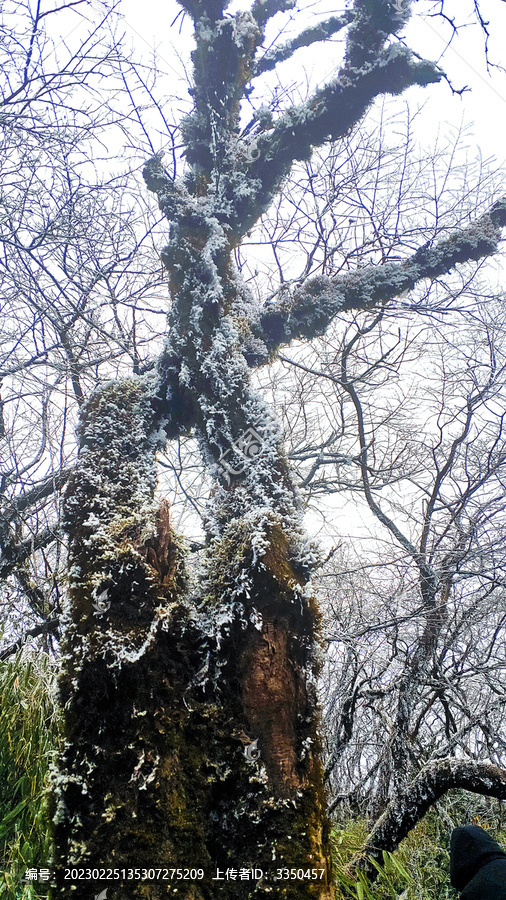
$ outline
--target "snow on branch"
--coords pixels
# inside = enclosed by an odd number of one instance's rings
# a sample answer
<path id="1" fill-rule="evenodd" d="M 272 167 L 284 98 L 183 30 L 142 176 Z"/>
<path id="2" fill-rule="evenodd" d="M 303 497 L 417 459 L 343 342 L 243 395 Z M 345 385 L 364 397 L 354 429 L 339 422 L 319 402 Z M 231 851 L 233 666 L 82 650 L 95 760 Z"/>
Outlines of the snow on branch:
<path id="1" fill-rule="evenodd" d="M 435 802 L 448 791 L 457 788 L 500 799 L 506 799 L 506 771 L 491 763 L 447 758 L 431 763 L 425 767 L 401 795 L 389 804 L 382 816 L 378 819 L 368 837 L 366 844 L 352 861 L 350 867 L 364 869 L 373 877 L 378 874 L 370 859 L 382 862 L 382 850 L 393 851 Z"/>
<path id="2" fill-rule="evenodd" d="M 306 29 L 291 40 L 279 46 L 272 47 L 257 63 L 254 68 L 254 77 L 275 68 L 277 64 L 290 58 L 298 49 L 312 45 L 313 43 L 325 41 L 348 25 L 353 19 L 352 11 L 346 11 L 343 15 L 330 17 L 314 26 Z"/>
<path id="3" fill-rule="evenodd" d="M 253 16 L 259 25 L 264 26 L 268 20 L 279 12 L 287 11 L 294 8 L 296 4 L 296 0 L 255 0 L 251 11 Z"/>
<path id="4" fill-rule="evenodd" d="M 375 59 L 389 36 L 397 34 L 407 22 L 411 14 L 412 0 L 402 0 L 398 3 L 390 0 L 355 0 L 353 7 L 353 23 L 348 34 L 345 62 L 346 68 L 360 68 L 369 62 Z"/>
<path id="5" fill-rule="evenodd" d="M 224 11 L 229 4 L 229 0 L 177 0 L 178 4 L 196 21 L 202 18 L 208 18 L 212 20 L 216 20 L 222 17 Z"/>
<path id="6" fill-rule="evenodd" d="M 502 228 L 506 226 L 506 198 L 497 201 L 489 211 L 474 222 L 430 247 L 424 246 L 403 262 L 372 266 L 334 278 L 319 276 L 308 279 L 292 292 L 285 290 L 280 301 L 264 307 L 258 323 L 253 324 L 254 335 L 264 342 L 269 353 L 295 339 L 316 337 L 324 334 L 335 315 L 346 310 L 361 310 L 375 307 L 411 289 L 420 281 L 426 278 L 434 279 L 445 274 L 459 264 L 482 259 L 497 253 Z"/>
<path id="7" fill-rule="evenodd" d="M 273 48 L 257 60 L 267 20 L 278 12 L 286 12 L 295 6 L 294 0 L 255 0 L 250 9 L 224 15 L 226 0 L 179 0 L 180 4 L 194 19 L 196 49 L 192 50 L 193 76 L 190 92 L 194 100 L 193 111 L 181 122 L 186 160 L 190 168 L 185 179 L 186 188 L 196 196 L 209 198 L 214 216 L 227 227 L 236 245 L 268 209 L 282 181 L 295 162 L 309 158 L 314 147 L 342 137 L 361 119 L 374 99 L 383 94 L 399 94 L 412 85 L 426 85 L 439 81 L 444 75 L 435 63 L 421 59 L 401 43 L 387 43 L 400 29 L 409 16 L 409 2 L 400 13 L 395 4 L 384 0 L 355 0 L 352 9 L 307 28 L 287 43 Z M 251 80 L 293 54 L 297 48 L 328 39 L 339 30 L 348 27 L 345 61 L 338 75 L 313 93 L 306 102 L 292 104 L 274 120 L 270 110 L 256 111 L 254 135 L 241 134 L 241 103 L 249 97 Z M 174 203 L 174 190 L 155 161 L 145 174 L 151 190 L 164 195 L 162 208 L 170 219 Z M 361 54 L 360 47 L 370 49 L 372 37 L 376 52 Z"/>
<path id="8" fill-rule="evenodd" d="M 178 186 L 167 174 L 162 164 L 163 153 L 159 152 L 149 159 L 145 164 L 143 168 L 143 175 L 147 188 L 152 192 L 157 194 L 160 208 L 169 221 L 173 220 L 177 214 L 179 201 Z"/>
<path id="9" fill-rule="evenodd" d="M 273 127 L 259 136 L 255 141 L 256 155 L 248 170 L 248 178 L 258 184 L 258 188 L 247 204 L 237 204 L 238 222 L 233 226 L 245 233 L 268 207 L 276 192 L 283 177 L 287 175 L 294 161 L 308 159 L 314 147 L 342 137 L 360 120 L 374 99 L 383 94 L 399 94 L 412 85 L 425 86 L 439 81 L 443 75 L 434 62 L 419 59 L 407 48 L 401 45 L 391 45 L 380 51 L 374 60 L 360 69 L 348 68 L 342 70 L 337 77 L 315 92 L 306 103 L 294 105 L 278 118 Z"/>
<path id="10" fill-rule="evenodd" d="M 60 531 L 58 527 L 53 528 L 46 528 L 39 532 L 35 537 L 27 539 L 23 542 L 17 543 L 13 540 L 4 541 L 2 534 L 0 558 L 0 580 L 5 580 L 17 570 L 35 551 L 46 547 L 52 543 L 59 537 Z M 0 531 L 6 531 L 5 524 L 0 516 Z"/>
<path id="11" fill-rule="evenodd" d="M 51 495 L 65 484 L 69 476 L 71 470 L 67 468 L 45 478 L 28 490 L 11 499 L 7 500 L 4 507 L 1 512 L 1 517 L 7 522 L 13 521 L 18 515 Z"/>

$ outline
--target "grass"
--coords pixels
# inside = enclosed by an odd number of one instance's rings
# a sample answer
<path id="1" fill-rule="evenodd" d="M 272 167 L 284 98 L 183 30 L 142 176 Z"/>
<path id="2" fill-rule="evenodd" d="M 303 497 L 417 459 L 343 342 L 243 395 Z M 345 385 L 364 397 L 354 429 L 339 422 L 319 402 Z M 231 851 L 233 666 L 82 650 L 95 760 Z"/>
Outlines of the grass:
<path id="1" fill-rule="evenodd" d="M 477 824 L 489 831 L 498 841 L 506 845 L 506 831 L 503 827 L 500 804 L 496 801 L 461 791 L 453 791 L 435 808 L 431 810 L 401 844 L 394 854 L 384 853 L 382 866 L 376 866 L 378 873 L 376 881 L 372 883 L 364 876 L 351 878 L 344 873 L 347 864 L 363 844 L 367 834 L 367 823 L 362 819 L 347 819 L 336 825 L 332 837 L 333 854 L 336 889 L 336 900 L 457 900 L 459 895 L 449 884 L 449 850 L 451 830 L 459 824 Z"/>
<path id="2" fill-rule="evenodd" d="M 349 820 L 333 831 L 334 866 L 336 885 L 336 900 L 408 900 L 450 900 L 456 896 L 450 887 L 448 878 L 449 854 L 442 846 L 435 834 L 430 833 L 431 825 L 427 816 L 402 844 L 398 851 L 394 854 L 384 852 L 382 865 L 375 864 L 379 875 L 373 884 L 364 874 L 354 877 L 344 874 L 347 863 L 364 842 L 367 835 L 367 823 L 363 820 Z"/>
<path id="3" fill-rule="evenodd" d="M 46 655 L 31 655 L 25 651 L 13 659 L 0 664 L 0 900 L 36 900 L 39 896 L 35 884 L 24 884 L 21 879 L 26 868 L 47 866 L 51 855 L 51 839 L 46 806 L 47 801 L 49 764 L 55 752 L 59 730 L 59 719 L 54 700 L 54 669 Z"/>

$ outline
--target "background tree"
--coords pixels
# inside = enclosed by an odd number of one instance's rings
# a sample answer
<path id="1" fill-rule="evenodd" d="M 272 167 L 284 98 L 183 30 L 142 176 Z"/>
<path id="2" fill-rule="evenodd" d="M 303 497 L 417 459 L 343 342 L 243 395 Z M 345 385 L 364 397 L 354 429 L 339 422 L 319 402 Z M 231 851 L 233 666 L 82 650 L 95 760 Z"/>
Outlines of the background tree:
<path id="1" fill-rule="evenodd" d="M 25 632 L 51 635 L 56 629 L 65 582 L 66 552 L 61 527 L 61 492 L 76 453 L 74 428 L 77 411 L 98 380 L 114 377 L 120 370 L 141 370 L 156 342 L 156 320 L 165 318 L 156 294 L 163 277 L 154 247 L 157 219 L 134 186 L 140 177 L 134 154 L 136 138 L 145 139 L 139 124 L 146 98 L 157 113 L 150 89 L 152 74 L 148 68 L 127 63 L 116 11 L 107 4 L 94 6 L 87 19 L 84 3 L 28 4 L 13 2 L 2 5 L 1 81 L 1 278 L 2 300 L 0 311 L 2 336 L 0 371 L 2 420 L 0 533 L 3 619 L 7 619 L 5 655 L 16 649 Z M 130 146 L 128 162 L 118 164 L 103 147 L 108 141 L 120 147 L 127 132 Z M 135 121 L 129 106 L 130 97 L 137 105 Z M 141 163 L 150 149 L 148 142 L 142 146 Z M 100 92 L 104 77 L 109 87 L 106 96 Z M 165 138 L 171 135 L 170 127 L 164 119 Z"/>
<path id="2" fill-rule="evenodd" d="M 468 269 L 459 279 L 446 277 L 420 287 L 403 300 L 402 307 L 350 318 L 339 316 L 324 339 L 290 353 L 285 352 L 269 387 L 286 423 L 287 447 L 300 486 L 305 489 L 307 507 L 327 518 L 324 534 L 342 547 L 319 577 L 328 623 L 329 648 L 324 677 L 328 752 L 327 776 L 333 788 L 332 808 L 347 806 L 370 817 L 376 852 L 393 847 L 443 790 L 459 783 L 459 758 L 502 765 L 504 740 L 500 711 L 503 701 L 502 631 L 504 622 L 503 494 L 504 438 L 503 316 L 501 299 L 493 297 L 483 276 Z M 491 176 L 481 161 L 458 172 L 464 148 L 452 143 L 418 159 L 412 140 L 412 121 L 405 119 L 405 144 L 398 143 L 401 120 L 394 122 L 395 139 L 385 135 L 380 119 L 371 139 L 363 127 L 354 137 L 362 155 L 326 154 L 303 187 L 288 192 L 283 211 L 268 233 L 277 260 L 284 252 L 288 235 L 299 242 L 310 266 L 345 265 L 365 253 L 371 259 L 398 255 L 408 219 L 411 239 L 431 221 L 443 225 L 438 212 L 465 217 L 465 206 L 451 210 L 433 184 L 448 185 L 447 170 L 452 169 L 452 190 L 461 177 L 472 190 L 474 203 L 487 202 Z M 341 518 L 332 523 L 332 497 L 346 495 L 369 523 L 343 549 Z M 492 779 L 495 794 L 502 794 L 502 778 L 492 767 L 465 763 L 460 774 L 467 789 L 487 790 L 484 779 Z M 327 200 L 346 189 L 337 214 Z M 425 203 L 419 217 L 412 214 L 414 196 Z M 385 812 L 386 820 L 381 837 L 373 823 Z M 434 585 L 434 594 L 426 592 L 424 570 Z M 380 524 L 373 528 L 360 499 Z M 411 811 L 399 828 L 400 809 Z M 334 235 L 349 234 L 339 247 Z M 353 235 L 358 226 L 362 234 L 360 244 Z M 406 793 L 416 775 L 416 790 Z"/>
<path id="3" fill-rule="evenodd" d="M 483 791 L 483 778 L 494 778 L 493 765 L 504 765 L 504 735 L 500 710 L 503 703 L 504 556 L 503 517 L 504 418 L 501 309 L 494 307 L 480 329 L 475 319 L 466 347 L 464 323 L 446 327 L 439 360 L 412 336 L 408 347 L 418 364 L 412 380 L 404 371 L 402 396 L 395 385 L 394 347 L 402 356 L 406 349 L 392 333 L 374 344 L 385 354 L 373 362 L 364 346 L 376 321 L 353 329 L 353 337 L 344 336 L 340 372 L 335 378 L 350 437 L 353 417 L 357 427 L 357 452 L 349 454 L 348 471 L 355 465 L 360 471 L 359 484 L 353 485 L 353 475 L 341 480 L 341 490 L 362 490 L 369 508 L 393 540 L 390 551 L 383 538 L 365 563 L 361 548 L 349 554 L 340 586 L 328 580 L 331 610 L 330 639 L 340 650 L 329 654 L 328 688 L 334 726 L 329 732 L 331 751 L 328 770 L 342 799 L 344 783 L 349 783 L 349 798 L 376 819 L 388 809 L 406 805 L 406 793 L 413 778 L 430 780 L 445 765 L 449 778 L 456 777 L 460 759 L 468 788 L 473 790 L 473 760 L 492 763 L 491 767 L 476 766 L 474 790 Z M 420 788 L 420 810 L 411 800 L 409 828 L 424 808 L 428 793 Z M 376 396 L 371 405 L 364 402 L 377 377 Z M 363 396 L 358 359 L 360 368 L 368 373 Z M 357 350 L 351 378 L 352 341 Z M 389 372 L 382 391 L 381 370 Z M 417 431 L 409 410 L 416 408 Z M 419 355 L 420 345 L 426 349 L 425 362 Z"/>

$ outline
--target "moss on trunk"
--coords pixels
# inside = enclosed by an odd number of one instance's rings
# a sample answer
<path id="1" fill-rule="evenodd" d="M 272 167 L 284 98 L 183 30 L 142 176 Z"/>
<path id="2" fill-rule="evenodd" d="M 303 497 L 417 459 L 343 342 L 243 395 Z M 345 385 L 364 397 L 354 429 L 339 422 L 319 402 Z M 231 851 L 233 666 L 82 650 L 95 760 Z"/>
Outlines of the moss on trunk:
<path id="1" fill-rule="evenodd" d="M 181 546 L 170 525 L 168 504 L 153 502 L 158 426 L 150 399 L 157 391 L 149 379 L 132 378 L 106 386 L 95 393 L 82 412 L 78 465 L 67 490 L 66 519 L 70 540 L 70 583 L 60 696 L 65 708 L 65 745 L 55 782 L 54 827 L 57 866 L 204 869 L 203 880 L 143 884 L 134 880 L 108 885 L 107 900 L 130 898 L 210 898 L 278 896 L 293 900 L 330 897 L 327 881 L 328 847 L 315 694 L 318 615 L 303 589 L 303 578 L 287 527 L 270 516 L 261 557 L 253 552 L 253 538 L 248 525 L 214 543 L 206 597 L 197 602 L 187 596 Z M 325 877 L 275 880 L 280 869 L 325 869 Z M 217 870 L 262 870 L 262 878 L 216 879 Z M 69 883 L 57 887 L 54 898 L 69 897 Z M 237 590 L 237 574 L 244 578 L 245 590 Z"/>
<path id="2" fill-rule="evenodd" d="M 330 870 L 329 833 L 320 757 L 319 724 L 315 685 L 318 669 L 317 659 L 319 616 L 314 600 L 306 595 L 289 537 L 278 522 L 267 528 L 266 553 L 254 562 L 246 533 L 236 529 L 236 540 L 228 534 L 212 548 L 216 581 L 211 583 L 206 602 L 214 607 L 215 643 L 207 676 L 207 692 L 215 697 L 223 716 L 223 740 L 219 774 L 213 787 L 213 827 L 209 834 L 208 851 L 221 870 L 242 866 L 262 869 L 264 876 L 253 889 L 239 896 L 301 898 L 333 896 L 327 874 Z M 318 880 L 277 878 L 280 869 L 318 870 Z M 222 884 L 219 896 L 238 896 L 238 884 Z M 242 592 L 233 586 L 234 581 L 246 584 Z M 242 560 L 242 576 L 237 572 Z"/>
<path id="3" fill-rule="evenodd" d="M 153 503 L 157 438 L 147 379 L 129 379 L 97 391 L 84 410 L 80 428 L 81 448 L 77 467 L 67 492 L 66 516 L 70 539 L 70 586 L 62 672 L 59 682 L 60 698 L 65 710 L 65 747 L 55 781 L 54 822 L 57 865 L 148 867 L 158 864 L 187 865 L 190 861 L 209 862 L 202 814 L 208 791 L 205 770 L 209 710 L 205 715 L 187 709 L 186 694 L 195 672 L 202 666 L 201 633 L 192 623 L 184 602 L 185 582 L 181 551 L 169 521 L 168 503 Z M 111 889 L 114 897 L 167 896 L 166 890 L 131 884 Z M 69 884 L 60 886 L 54 896 L 69 896 Z M 186 897 L 195 896 L 190 885 Z"/>

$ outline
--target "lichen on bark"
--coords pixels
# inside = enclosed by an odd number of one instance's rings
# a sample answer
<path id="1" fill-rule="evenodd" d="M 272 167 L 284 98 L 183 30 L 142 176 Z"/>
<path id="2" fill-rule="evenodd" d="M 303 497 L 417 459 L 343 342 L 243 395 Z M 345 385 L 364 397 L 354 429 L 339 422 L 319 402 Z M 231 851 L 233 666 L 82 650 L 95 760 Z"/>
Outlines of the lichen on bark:
<path id="1" fill-rule="evenodd" d="M 70 576 L 66 629 L 59 689 L 65 716 L 65 744 L 54 781 L 53 818 L 58 865 L 151 866 L 155 863 L 185 865 L 190 861 L 208 861 L 201 815 L 207 789 L 205 774 L 207 720 L 195 710 L 190 715 L 184 694 L 201 664 L 201 633 L 191 619 L 185 600 L 185 578 L 181 545 L 171 526 L 167 501 L 154 501 L 156 452 L 161 440 L 151 402 L 153 379 L 130 378 L 98 388 L 83 410 L 79 429 L 80 451 L 77 466 L 67 489 L 66 523 L 69 534 Z M 111 887 L 112 898 L 170 896 L 166 889 L 131 884 Z M 68 896 L 69 885 L 60 884 L 53 896 Z M 195 896 L 190 884 L 186 896 Z"/>
<path id="2" fill-rule="evenodd" d="M 271 512 L 263 521 L 263 541 L 259 540 L 258 528 L 234 518 L 211 545 L 205 601 L 211 619 L 215 645 L 211 652 L 207 677 L 209 694 L 218 700 L 229 735 L 221 768 L 226 774 L 213 800 L 215 819 L 209 845 L 211 854 L 223 868 L 241 865 L 259 866 L 267 875 L 247 896 L 331 897 L 329 839 L 318 732 L 319 720 L 315 685 L 318 672 L 319 616 L 316 604 L 304 587 L 307 575 L 301 565 L 299 536 Z M 324 869 L 325 874 L 316 885 L 303 880 L 280 883 L 272 880 L 278 869 L 295 867 Z M 247 760 L 249 746 L 255 746 L 255 758 Z M 223 887 L 226 896 L 237 896 L 232 888 Z M 233 506 L 233 491 L 228 493 L 229 511 Z"/>
<path id="3" fill-rule="evenodd" d="M 283 342 L 322 334 L 338 311 L 380 303 L 443 265 L 490 252 L 506 214 L 500 205 L 486 227 L 425 253 L 422 248 L 408 261 L 334 279 L 320 275 L 268 307 L 256 310 L 233 261 L 232 251 L 268 208 L 295 161 L 309 158 L 313 147 L 350 132 L 377 96 L 440 81 L 441 70 L 390 40 L 410 14 L 378 0 L 354 0 L 344 61 L 337 77 L 317 89 L 307 102 L 259 114 L 250 131 L 240 132 L 241 103 L 247 101 L 268 18 L 295 5 L 293 0 L 254 0 L 249 12 L 225 13 L 227 0 L 178 0 L 195 25 L 192 93 L 194 108 L 181 124 L 187 164 L 183 178 L 173 180 L 164 172 L 160 154 L 146 164 L 145 179 L 170 223 L 169 241 L 160 254 L 168 272 L 171 301 L 166 345 L 154 376 L 122 379 L 98 388 L 81 411 L 78 464 L 66 491 L 66 522 L 69 535 L 69 592 L 60 694 L 65 708 L 66 743 L 55 780 L 56 863 L 207 868 L 201 883 L 128 884 L 110 887 L 107 900 L 128 897 L 236 898 L 277 896 L 293 900 L 332 896 L 328 878 L 272 880 L 278 868 L 329 869 L 328 825 L 321 767 L 315 682 L 318 674 L 319 615 L 307 585 L 313 559 L 302 530 L 302 508 L 284 455 L 281 428 L 251 383 L 249 367 L 267 361 Z M 208 558 L 205 578 L 194 597 L 187 592 L 181 545 L 171 526 L 168 503 L 155 501 L 156 452 L 166 441 L 194 429 L 205 465 L 216 482 L 207 525 Z M 215 867 L 260 868 L 266 873 L 259 881 L 213 881 Z M 255 454 L 243 443 L 263 423 Z"/>

